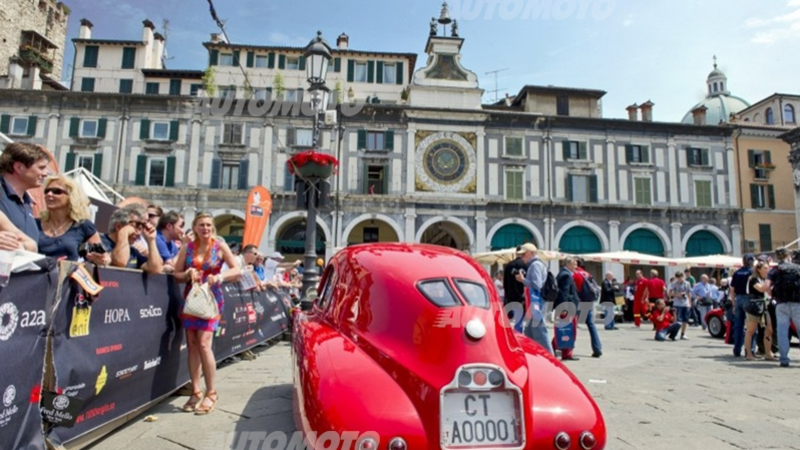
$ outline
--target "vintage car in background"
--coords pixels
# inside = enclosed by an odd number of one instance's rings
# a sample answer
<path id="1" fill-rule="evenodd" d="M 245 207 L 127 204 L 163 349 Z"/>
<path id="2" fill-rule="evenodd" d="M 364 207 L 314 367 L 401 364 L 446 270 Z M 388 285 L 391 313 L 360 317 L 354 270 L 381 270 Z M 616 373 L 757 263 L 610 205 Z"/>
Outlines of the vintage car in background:
<path id="1" fill-rule="evenodd" d="M 707 323 L 709 333 L 712 337 L 719 338 L 724 338 L 726 331 L 726 320 L 724 311 L 720 308 L 714 308 L 707 313 L 705 317 L 706 325 Z M 793 336 L 797 336 L 797 331 L 795 323 L 790 323 L 790 327 L 789 338 L 791 342 Z M 777 346 L 777 339 L 774 340 Z"/>
<path id="2" fill-rule="evenodd" d="M 467 255 L 448 248 L 427 245 L 380 243 L 350 246 L 337 253 L 325 268 L 319 284 L 319 295 L 307 311 L 295 311 L 293 335 L 294 415 L 297 429 L 306 435 L 320 437 L 316 443 L 309 441 L 309 449 L 334 445 L 320 436 L 357 436 L 349 447 L 357 450 L 540 449 L 603 449 L 606 442 L 606 426 L 597 405 L 577 378 L 545 350 L 511 328 L 488 274 Z"/>

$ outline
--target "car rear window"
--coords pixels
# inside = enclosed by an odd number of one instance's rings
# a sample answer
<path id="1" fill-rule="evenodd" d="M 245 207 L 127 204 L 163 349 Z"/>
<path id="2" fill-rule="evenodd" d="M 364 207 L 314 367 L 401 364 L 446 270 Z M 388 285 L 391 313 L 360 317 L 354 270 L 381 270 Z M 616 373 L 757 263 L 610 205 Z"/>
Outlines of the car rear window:
<path id="1" fill-rule="evenodd" d="M 483 285 L 475 282 L 464 280 L 454 280 L 462 296 L 466 302 L 473 306 L 484 308 L 488 308 L 489 302 L 488 293 Z"/>
<path id="2" fill-rule="evenodd" d="M 441 279 L 422 281 L 418 283 L 418 288 L 423 294 L 427 298 L 436 305 L 441 307 L 458 306 L 462 304 L 457 299 L 446 280 Z"/>

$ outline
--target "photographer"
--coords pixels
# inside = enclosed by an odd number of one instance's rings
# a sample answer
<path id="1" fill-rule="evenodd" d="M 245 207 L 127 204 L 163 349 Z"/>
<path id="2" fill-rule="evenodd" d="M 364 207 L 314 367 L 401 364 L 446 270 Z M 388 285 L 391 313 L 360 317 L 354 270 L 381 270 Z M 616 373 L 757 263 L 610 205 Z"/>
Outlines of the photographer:
<path id="1" fill-rule="evenodd" d="M 691 286 L 689 282 L 684 280 L 684 272 L 676 272 L 676 281 L 670 285 L 669 292 L 669 296 L 672 300 L 676 313 L 676 319 L 680 324 L 681 340 L 688 340 L 685 335 L 690 315 L 691 301 Z"/>
<path id="2" fill-rule="evenodd" d="M 46 209 L 40 213 L 41 218 L 38 222 L 40 230 L 38 244 L 39 252 L 53 258 L 77 261 L 81 258 L 99 265 L 108 265 L 111 260 L 110 254 L 103 248 L 100 237 L 95 226 L 90 220 L 89 201 L 78 185 L 71 178 L 63 176 L 48 177 L 44 183 L 45 204 Z"/>

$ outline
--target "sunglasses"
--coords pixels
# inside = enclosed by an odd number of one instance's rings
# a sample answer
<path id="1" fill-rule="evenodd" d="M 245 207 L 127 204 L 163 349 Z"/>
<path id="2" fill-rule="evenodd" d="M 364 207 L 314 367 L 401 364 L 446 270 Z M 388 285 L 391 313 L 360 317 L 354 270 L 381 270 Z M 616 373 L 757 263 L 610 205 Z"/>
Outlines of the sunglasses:
<path id="1" fill-rule="evenodd" d="M 140 221 L 131 221 L 127 223 L 138 230 L 144 229 L 145 225 L 145 223 Z"/>
<path id="2" fill-rule="evenodd" d="M 68 194 L 68 191 L 58 188 L 46 188 L 44 191 L 45 195 L 49 194 L 58 195 L 64 195 Z"/>
<path id="3" fill-rule="evenodd" d="M 160 216 L 160 215 L 153 213 L 148 213 L 148 217 L 151 218 L 159 218 Z"/>

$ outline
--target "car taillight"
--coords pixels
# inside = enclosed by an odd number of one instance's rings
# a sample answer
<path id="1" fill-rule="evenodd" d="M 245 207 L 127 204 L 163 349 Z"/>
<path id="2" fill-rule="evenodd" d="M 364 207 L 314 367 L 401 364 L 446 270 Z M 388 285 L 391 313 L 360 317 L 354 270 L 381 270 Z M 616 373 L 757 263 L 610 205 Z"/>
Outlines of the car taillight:
<path id="1" fill-rule="evenodd" d="M 473 375 L 473 379 L 474 383 L 478 386 L 483 386 L 485 385 L 487 381 L 487 377 L 485 372 L 481 371 L 476 371 Z"/>
<path id="2" fill-rule="evenodd" d="M 463 370 L 459 373 L 458 378 L 459 385 L 466 386 L 472 383 L 472 376 L 468 371 L 464 370 Z"/>
<path id="3" fill-rule="evenodd" d="M 377 450 L 377 441 L 370 437 L 366 437 L 357 442 L 357 450 Z"/>
<path id="4" fill-rule="evenodd" d="M 498 370 L 494 370 L 489 373 L 489 383 L 494 386 L 498 386 L 503 383 L 504 378 L 501 372 L 497 371 Z"/>
<path id="5" fill-rule="evenodd" d="M 407 446 L 406 442 L 403 438 L 399 437 L 395 437 L 390 441 L 389 446 L 388 445 L 389 450 L 407 450 Z"/>
<path id="6" fill-rule="evenodd" d="M 582 449 L 587 450 L 591 450 L 595 448 L 596 442 L 596 438 L 590 431 L 586 431 L 581 434 L 579 441 Z"/>
<path id="7" fill-rule="evenodd" d="M 561 450 L 567 450 L 571 444 L 571 440 L 568 434 L 564 432 L 559 432 L 556 436 L 554 440 L 554 444 L 556 449 Z"/>

